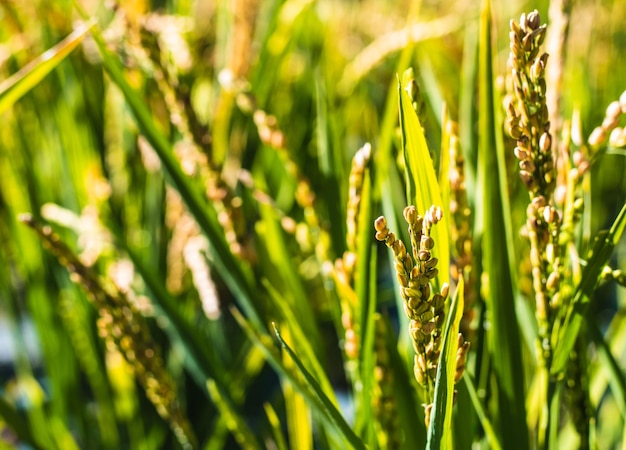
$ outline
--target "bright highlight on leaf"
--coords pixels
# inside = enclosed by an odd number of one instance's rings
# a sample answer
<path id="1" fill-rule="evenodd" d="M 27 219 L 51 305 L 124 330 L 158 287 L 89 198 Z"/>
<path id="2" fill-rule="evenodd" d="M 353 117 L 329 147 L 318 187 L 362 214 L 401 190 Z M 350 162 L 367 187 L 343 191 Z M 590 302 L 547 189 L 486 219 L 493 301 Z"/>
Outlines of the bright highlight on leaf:
<path id="1" fill-rule="evenodd" d="M 464 305 L 464 282 L 461 276 L 451 303 L 444 331 L 442 348 L 437 373 L 434 402 L 428 434 L 427 449 L 453 449 L 451 432 L 452 426 L 452 417 L 454 394 L 455 374 L 457 370 L 457 358 L 459 327 Z"/>
<path id="2" fill-rule="evenodd" d="M 90 30 L 96 24 L 95 19 L 79 26 L 68 36 L 58 44 L 48 50 L 7 79 L 0 83 L 0 114 L 12 107 L 15 102 L 34 87 L 49 73 L 56 67 L 79 45 Z"/>
<path id="3" fill-rule="evenodd" d="M 424 135 L 424 131 L 417 115 L 405 90 L 406 84 L 398 83 L 399 110 L 403 149 L 406 167 L 407 197 L 413 202 L 419 212 L 425 212 L 432 206 L 438 206 L 442 208 L 446 222 L 447 206 L 442 204 L 442 198 L 432 158 Z M 433 230 L 433 238 L 437 244 L 437 258 L 439 258 L 441 267 L 449 267 L 449 244 L 446 226 L 442 224 Z M 436 280 L 439 287 L 449 282 L 448 270 L 440 270 Z"/>

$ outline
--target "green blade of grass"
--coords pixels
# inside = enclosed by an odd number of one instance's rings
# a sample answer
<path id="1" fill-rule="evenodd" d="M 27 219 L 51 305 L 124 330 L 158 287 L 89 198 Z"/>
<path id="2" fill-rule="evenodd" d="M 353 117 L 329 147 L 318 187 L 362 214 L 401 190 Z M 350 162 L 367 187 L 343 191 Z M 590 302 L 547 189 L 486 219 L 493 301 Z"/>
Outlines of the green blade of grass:
<path id="1" fill-rule="evenodd" d="M 262 449 L 254 434 L 250 429 L 242 416 L 236 410 L 232 404 L 220 389 L 214 380 L 210 379 L 206 383 L 207 390 L 221 414 L 226 420 L 226 425 L 237 441 L 241 448 L 248 450 Z"/>
<path id="2" fill-rule="evenodd" d="M 447 124 L 450 119 L 446 104 L 444 102 L 441 121 L 441 144 L 440 163 L 438 180 L 441 192 L 442 204 L 445 205 L 450 205 L 450 183 L 449 179 L 450 157 L 450 134 L 447 128 Z"/>
<path id="3" fill-rule="evenodd" d="M 355 380 L 361 387 L 363 394 L 357 400 L 357 405 L 355 430 L 365 430 L 366 441 L 371 445 L 375 439 L 374 426 L 375 421 L 373 415 L 371 396 L 374 380 L 373 375 L 375 355 L 374 348 L 374 321 L 377 301 L 376 294 L 377 263 L 376 244 L 372 239 L 371 226 L 373 222 L 371 202 L 372 188 L 372 173 L 370 169 L 364 170 L 357 230 L 357 264 L 354 278 L 357 301 L 354 318 L 359 334 L 359 380 Z"/>
<path id="4" fill-rule="evenodd" d="M 281 422 L 276 412 L 270 403 L 264 403 L 264 409 L 267 418 L 270 425 L 273 439 L 277 450 L 288 450 L 287 444 L 284 438 L 282 431 Z"/>
<path id="5" fill-rule="evenodd" d="M 311 416 L 311 411 L 305 398 L 295 389 L 293 385 L 287 382 L 281 385 L 285 408 L 285 421 L 290 447 L 305 450 L 313 450 L 313 434 Z M 294 370 L 294 364 L 292 360 L 283 358 L 284 365 L 290 370 Z M 285 334 L 289 333 L 288 327 L 285 327 Z"/>
<path id="6" fill-rule="evenodd" d="M 230 433 L 227 424 L 225 416 L 219 415 L 214 425 L 211 429 L 208 439 L 203 446 L 203 450 L 222 450 L 225 448 L 226 442 Z"/>
<path id="7" fill-rule="evenodd" d="M 78 360 L 93 393 L 94 398 L 98 405 L 99 412 L 98 427 L 105 448 L 119 448 L 120 440 L 116 420 L 115 410 L 111 388 L 106 376 L 105 362 L 100 359 L 97 344 L 94 336 L 90 333 L 91 321 L 87 302 L 79 298 L 79 290 L 76 285 L 72 290 L 68 289 L 62 294 L 58 307 L 63 325 L 67 331 L 71 344 L 75 349 Z"/>
<path id="8" fill-rule="evenodd" d="M 329 417 L 332 422 L 352 446 L 356 449 L 361 449 L 365 450 L 366 448 L 362 441 L 352 430 L 340 413 L 324 393 L 316 380 L 304 366 L 295 353 L 283 339 L 275 323 L 272 323 L 274 334 L 283 348 L 291 358 L 315 396 L 320 403 L 324 411 Z"/>
<path id="9" fill-rule="evenodd" d="M 394 375 L 393 390 L 395 399 L 397 403 L 399 429 L 404 433 L 405 445 L 403 448 L 422 448 L 426 441 L 426 428 L 424 424 L 424 419 L 423 408 L 419 403 L 417 396 L 415 377 L 412 370 L 408 370 L 407 364 L 398 350 L 398 344 L 396 336 L 389 319 L 385 317 L 380 317 L 384 321 L 387 332 L 385 334 L 385 346 L 389 356 L 389 368 Z"/>
<path id="10" fill-rule="evenodd" d="M 466 373 L 463 378 L 472 403 L 488 441 L 489 447 L 493 450 L 501 450 L 502 448 L 498 439 L 498 438 L 478 396 L 474 383 L 470 376 Z"/>
<path id="11" fill-rule="evenodd" d="M 255 329 L 253 324 L 245 319 L 237 309 L 231 308 L 231 313 L 248 337 L 261 349 L 270 365 L 274 368 L 281 377 L 289 381 L 294 387 L 307 401 L 311 407 L 327 425 L 333 426 L 340 434 L 346 440 L 356 449 L 367 449 L 362 441 L 352 430 L 340 413 L 324 393 L 317 382 L 305 368 L 295 354 L 280 337 L 279 341 L 293 359 L 299 372 L 287 368 L 281 360 L 280 354 L 276 351 L 270 336 Z"/>
<path id="12" fill-rule="evenodd" d="M 621 403 L 618 397 L 621 383 L 620 378 L 626 376 L 614 363 L 615 359 L 612 355 L 622 355 L 626 346 L 626 313 L 622 309 L 614 316 L 606 333 L 602 334 L 595 323 L 595 327 L 601 337 L 606 344 L 605 350 L 599 344 L 599 362 L 605 360 L 603 364 L 593 364 L 589 377 L 590 381 L 590 392 L 589 396 L 592 404 L 599 404 L 606 393 L 607 389 L 607 384 L 611 384 L 611 388 L 616 394 L 616 400 Z M 624 388 L 625 395 L 621 407 L 622 413 L 626 418 L 626 388 Z M 586 331 L 592 334 L 591 340 L 595 340 L 593 336 L 594 331 Z M 602 359 L 602 353 L 606 351 L 607 355 Z M 617 372 L 613 369 L 618 368 Z"/>
<path id="13" fill-rule="evenodd" d="M 332 141 L 332 133 L 327 91 L 322 78 L 318 69 L 315 80 L 316 106 L 317 117 L 316 126 L 320 171 L 323 180 L 322 188 L 320 194 L 326 200 L 324 203 L 328 211 L 329 218 L 345 217 L 345 201 L 339 186 L 339 182 L 344 174 L 340 156 L 334 148 Z M 332 241 L 332 247 L 339 256 L 345 249 L 345 222 L 337 220 L 333 224 L 329 231 Z"/>
<path id="14" fill-rule="evenodd" d="M 416 113 L 412 106 L 411 101 L 404 89 L 402 83 L 398 83 L 399 111 L 399 116 L 404 154 L 406 164 L 407 192 L 407 198 L 414 203 L 419 213 L 424 214 L 432 205 L 440 206 L 444 212 L 444 226 L 433 227 L 431 232 L 436 245 L 437 255 L 440 267 L 449 268 L 449 247 L 448 232 L 446 226 L 448 207 L 443 202 L 433 163 L 420 122 Z M 449 273 L 447 269 L 439 271 L 437 278 L 438 287 L 449 282 Z"/>
<path id="15" fill-rule="evenodd" d="M 574 297 L 563 323 L 560 327 L 556 327 L 552 338 L 554 349 L 554 357 L 550 370 L 552 375 L 561 373 L 564 369 L 581 327 L 595 287 L 602 270 L 608 261 L 616 244 L 621 237 L 626 226 L 626 204 L 624 204 L 610 230 L 599 233 L 594 242 L 593 246 L 588 255 L 587 264 L 583 271 L 581 280 L 575 292 Z"/>
<path id="16" fill-rule="evenodd" d="M 49 73 L 63 61 L 82 41 L 91 28 L 95 25 L 95 21 L 90 21 L 78 26 L 74 31 L 59 43 L 42 54 L 0 84 L 0 114 L 9 109 L 12 105 L 41 81 Z"/>
<path id="17" fill-rule="evenodd" d="M 528 449 L 528 437 L 524 399 L 523 366 L 521 356 L 521 343 L 516 315 L 513 276 L 515 270 L 511 260 L 513 252 L 506 180 L 504 147 L 497 144 L 494 96 L 493 89 L 494 84 L 491 25 L 491 9 L 489 0 L 484 0 L 481 13 L 479 39 L 479 169 L 479 185 L 481 190 L 483 231 L 482 235 L 483 269 L 488 275 L 487 303 L 491 311 L 491 327 L 489 339 L 497 390 L 500 437 L 506 436 L 511 449 Z"/>
<path id="18" fill-rule="evenodd" d="M 441 354 L 439 358 L 436 377 L 434 401 L 427 438 L 427 449 L 452 449 L 452 422 L 454 387 L 454 380 L 456 368 L 456 356 L 458 344 L 458 336 L 460 320 L 463 314 L 464 298 L 464 282 L 462 276 L 458 282 L 454 297 L 450 306 L 444 330 Z"/>
<path id="19" fill-rule="evenodd" d="M 284 320 L 289 326 L 292 337 L 297 344 L 301 352 L 305 357 L 305 361 L 312 366 L 312 371 L 317 378 L 323 390 L 335 405 L 337 404 L 330 382 L 323 370 L 323 366 L 318 357 L 305 330 L 300 325 L 293 310 L 293 306 L 288 302 L 284 298 L 277 289 L 272 286 L 267 280 L 263 280 L 263 284 L 273 302 L 276 306 L 277 310 Z"/>
<path id="20" fill-rule="evenodd" d="M 362 306 L 363 310 L 361 314 L 361 332 L 360 355 L 361 359 L 360 368 L 360 379 L 362 392 L 359 409 L 357 411 L 356 430 L 362 429 L 365 430 L 366 441 L 369 446 L 374 446 L 376 439 L 374 424 L 376 422 L 374 414 L 373 405 L 371 400 L 375 382 L 374 371 L 376 352 L 374 351 L 375 335 L 375 317 L 377 300 L 376 295 L 377 254 L 374 250 L 376 244 L 370 243 L 371 250 L 370 257 L 365 260 L 369 265 L 369 273 L 360 272 L 365 279 L 369 281 L 369 288 L 365 297 L 359 297 L 359 302 Z"/>

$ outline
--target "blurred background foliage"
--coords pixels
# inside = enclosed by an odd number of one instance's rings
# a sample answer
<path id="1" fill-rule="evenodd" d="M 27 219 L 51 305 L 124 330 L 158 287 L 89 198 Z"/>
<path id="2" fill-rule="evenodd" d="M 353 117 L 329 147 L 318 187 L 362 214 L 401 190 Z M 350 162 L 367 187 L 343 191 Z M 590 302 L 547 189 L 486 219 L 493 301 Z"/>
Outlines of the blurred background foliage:
<path id="1" fill-rule="evenodd" d="M 226 243 L 251 287 L 260 323 L 298 321 L 304 336 L 289 336 L 296 343 L 306 338 L 348 421 L 355 417 L 350 366 L 345 364 L 339 296 L 328 269 L 346 250 L 348 182 L 352 156 L 367 141 L 376 148 L 398 146 L 396 76 L 412 65 L 425 103 L 424 127 L 431 149 L 440 149 L 443 104 L 460 125 L 461 145 L 468 158 L 468 189 L 473 210 L 481 201 L 471 195 L 476 151 L 476 47 L 480 6 L 477 2 L 353 0 L 235 0 L 222 2 L 177 0 L 115 2 L 88 0 L 76 2 L 98 23 L 108 47 L 122 63 L 126 79 L 149 110 L 155 127 L 166 137 L 189 180 L 211 200 Z M 61 264 L 17 218 L 24 211 L 55 224 L 54 229 L 88 267 L 126 297 L 146 319 L 152 338 L 162 349 L 165 368 L 174 381 L 179 399 L 202 448 L 338 448 L 324 426 L 301 419 L 311 413 L 301 399 L 289 393 L 233 318 L 229 307 L 241 301 L 222 273 L 212 267 L 211 251 L 181 199 L 149 142 L 143 136 L 123 93 L 103 68 L 103 57 L 89 33 L 78 48 L 0 116 L 0 349 L 1 439 L 10 447 L 26 443 L 35 448 L 175 448 L 180 445 L 134 379 L 131 367 L 99 338 L 98 313 Z M 562 90 L 561 115 L 568 120 L 577 110 L 585 137 L 602 122 L 606 106 L 623 92 L 626 57 L 626 2 L 581 0 L 573 3 Z M 6 79 L 73 32 L 81 16 L 73 1 L 0 1 L 0 79 Z M 593 164 L 587 188 L 584 242 L 613 221 L 626 196 L 624 152 L 609 151 Z M 401 179 L 390 150 L 374 154 L 373 216 L 379 215 L 384 197 L 399 211 L 406 203 Z M 528 2 L 510 1 L 493 4 L 495 71 L 502 75 L 507 64 L 509 20 L 529 8 Z M 609 447 L 621 441 L 623 421 L 608 393 L 597 407 L 598 432 Z M 606 294 L 593 312 L 604 328 L 624 312 L 624 289 Z M 392 280 L 380 263 L 378 308 L 398 327 Z M 513 169 L 510 183 L 514 235 L 525 221 L 526 196 Z M 228 394 L 206 390 L 206 371 L 189 363 L 189 341 L 211 362 L 209 373 Z M 256 438 L 237 436 L 225 420 L 228 402 Z M 420 23 L 418 42 L 408 43 L 404 27 Z M 623 244 L 613 254 L 614 267 L 626 269 Z M 176 319 L 154 297 L 170 298 Z M 532 4 L 547 19 L 549 1 Z M 410 371 L 410 344 L 399 347 Z M 423 440 L 425 430 L 405 431 Z M 460 449 L 473 438 L 457 438 Z M 623 345 L 615 356 L 624 365 Z M 304 362 L 314 363 L 302 349 Z M 464 429 L 478 426 L 473 418 Z M 384 181 L 394 171 L 391 186 Z M 462 411 L 475 417 L 470 406 Z"/>

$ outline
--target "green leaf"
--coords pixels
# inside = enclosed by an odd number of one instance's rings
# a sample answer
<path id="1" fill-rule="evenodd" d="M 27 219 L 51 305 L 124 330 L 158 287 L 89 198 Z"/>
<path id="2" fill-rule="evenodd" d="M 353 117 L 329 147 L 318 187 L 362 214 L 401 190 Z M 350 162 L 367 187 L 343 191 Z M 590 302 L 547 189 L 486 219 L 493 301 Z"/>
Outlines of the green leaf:
<path id="1" fill-rule="evenodd" d="M 265 402 L 263 406 L 269 423 L 271 428 L 273 440 L 276 445 L 276 450 L 288 450 L 287 444 L 285 440 L 283 435 L 281 422 L 276 412 L 270 403 Z"/>
<path id="2" fill-rule="evenodd" d="M 427 438 L 427 449 L 452 449 L 452 423 L 454 388 L 454 380 L 456 368 L 456 357 L 458 342 L 459 325 L 463 314 L 464 304 L 464 282 L 462 276 L 459 280 L 455 294 L 450 306 L 444 330 L 441 354 L 439 359 L 435 384 L 435 392 Z"/>
<path id="3" fill-rule="evenodd" d="M 607 391 L 607 383 L 609 383 L 623 417 L 626 417 L 626 376 L 613 355 L 622 355 L 626 346 L 626 315 L 622 312 L 618 312 L 613 318 L 609 327 L 603 334 L 600 330 L 597 323 L 587 323 L 587 333 L 598 347 L 598 361 L 603 364 L 593 364 L 589 375 L 590 383 L 589 395 L 591 404 L 599 404 Z"/>
<path id="4" fill-rule="evenodd" d="M 279 354 L 274 347 L 270 336 L 255 329 L 253 324 L 245 319 L 237 309 L 231 307 L 231 313 L 247 335 L 263 352 L 268 361 L 281 377 L 289 381 L 294 387 L 307 401 L 309 405 L 325 423 L 331 425 L 356 449 L 366 449 L 361 439 L 354 433 L 341 414 L 324 393 L 319 384 L 304 367 L 293 351 L 282 339 L 275 325 L 274 330 L 279 341 L 295 362 L 298 372 L 286 367 Z M 303 376 L 305 381 L 301 381 Z"/>
<path id="5" fill-rule="evenodd" d="M 374 350 L 375 328 L 375 317 L 377 301 L 377 262 L 376 243 L 372 239 L 371 225 L 373 221 L 371 203 L 371 171 L 367 168 L 364 173 L 358 222 L 357 251 L 357 263 L 355 277 L 355 286 L 358 302 L 355 313 L 355 319 L 359 336 L 360 360 L 359 369 L 359 380 L 362 390 L 357 403 L 356 430 L 364 429 L 367 442 L 371 445 L 373 440 L 375 441 L 374 419 L 371 399 L 374 383 L 374 368 L 376 355 Z"/>
<path id="6" fill-rule="evenodd" d="M 480 191 L 478 198 L 482 198 L 482 230 L 483 269 L 488 276 L 486 304 L 491 313 L 491 328 L 488 336 L 496 381 L 500 436 L 506 436 L 511 449 L 525 449 L 529 447 L 526 423 L 525 398 L 521 344 L 515 307 L 515 292 L 513 279 L 516 265 L 513 259 L 512 236 L 509 211 L 504 149 L 496 135 L 498 128 L 495 117 L 494 85 L 490 1 L 485 0 L 482 6 L 479 36 L 479 166 L 478 170 Z"/>
<path id="7" fill-rule="evenodd" d="M 367 167 L 363 174 L 363 179 L 357 229 L 357 259 L 356 272 L 354 278 L 355 286 L 355 290 L 358 300 L 358 305 L 355 312 L 355 320 L 360 331 L 360 345 L 362 349 L 369 324 L 372 319 L 370 316 L 375 310 L 375 302 L 369 297 L 376 295 L 372 290 L 372 278 L 375 287 L 377 272 L 371 262 L 372 258 L 376 259 L 374 254 L 376 246 L 372 246 L 373 241 L 372 236 L 372 224 L 374 220 L 372 209 L 372 173 Z M 370 305 L 373 301 L 374 306 Z"/>
<path id="8" fill-rule="evenodd" d="M 376 333 L 375 326 L 377 297 L 376 299 L 377 267 L 377 261 L 376 244 L 371 243 L 371 257 L 366 260 L 369 265 L 369 274 L 361 272 L 364 278 L 369 281 L 369 288 L 365 297 L 359 297 L 359 302 L 364 309 L 361 316 L 360 371 L 361 394 L 359 400 L 356 424 L 356 430 L 364 429 L 367 444 L 373 447 L 375 440 L 375 418 L 371 399 L 375 384 L 374 370 L 376 355 L 374 348 Z"/>
<path id="9" fill-rule="evenodd" d="M 392 372 L 394 376 L 393 389 L 395 400 L 397 405 L 399 428 L 404 435 L 405 441 L 405 448 L 413 448 L 422 447 L 426 441 L 426 428 L 424 424 L 424 419 L 423 408 L 418 401 L 415 377 L 412 370 L 413 366 L 409 369 L 403 357 L 398 350 L 398 344 L 395 331 L 388 317 L 381 316 L 379 320 L 384 320 L 384 326 L 386 330 L 385 337 L 385 348 L 388 353 L 389 359 L 389 368 Z M 409 351 L 413 352 L 412 346 Z"/>
<path id="10" fill-rule="evenodd" d="M 444 212 L 443 224 L 433 228 L 431 234 L 436 244 L 436 255 L 439 260 L 440 267 L 449 268 L 449 244 L 448 233 L 446 225 L 448 208 L 443 202 L 432 159 L 426 141 L 423 130 L 416 113 L 412 106 L 411 101 L 404 89 L 402 83 L 398 83 L 399 111 L 399 116 L 404 154 L 406 166 L 407 187 L 408 191 L 407 198 L 415 204 L 419 214 L 423 214 L 433 205 L 441 207 Z M 449 282 L 449 275 L 448 270 L 440 270 L 437 279 L 438 287 Z"/>
<path id="11" fill-rule="evenodd" d="M 295 353 L 283 339 L 275 323 L 272 323 L 274 334 L 284 349 L 292 359 L 296 366 L 304 377 L 309 387 L 323 408 L 324 412 L 328 415 L 331 421 L 344 436 L 353 447 L 353 448 L 366 450 L 366 448 L 362 441 L 352 430 L 340 413 L 324 393 L 321 389 L 319 383 L 313 378 L 308 370 L 304 366 Z"/>
<path id="12" fill-rule="evenodd" d="M 332 142 L 332 133 L 327 90 L 322 77 L 318 68 L 315 79 L 316 119 L 316 130 L 317 136 L 320 174 L 323 182 L 318 190 L 318 195 L 324 200 L 329 218 L 345 217 L 345 197 L 341 195 L 340 182 L 344 174 L 341 155 Z M 332 248 L 340 255 L 345 249 L 345 222 L 336 220 L 329 230 L 332 241 Z"/>
<path id="13" fill-rule="evenodd" d="M 237 441 L 241 448 L 248 450 L 262 449 L 256 438 L 244 419 L 236 410 L 232 404 L 218 386 L 214 380 L 208 379 L 206 385 L 207 389 L 209 393 L 220 413 L 226 420 L 226 425 Z"/>
<path id="14" fill-rule="evenodd" d="M 305 361 L 312 366 L 312 371 L 319 381 L 322 388 L 334 404 L 337 404 L 331 384 L 323 370 L 323 366 L 318 357 L 312 345 L 311 339 L 308 339 L 306 331 L 299 322 L 292 306 L 278 290 L 274 287 L 267 280 L 263 280 L 263 285 L 266 289 L 276 308 L 281 317 L 289 327 L 293 339 L 297 344 L 300 351 L 304 356 Z"/>
<path id="15" fill-rule="evenodd" d="M 69 35 L 62 41 L 39 56 L 0 84 L 0 114 L 9 109 L 12 105 L 41 81 L 48 74 L 56 67 L 79 45 L 96 22 L 92 20 L 88 22 L 80 25 Z"/>
<path id="16" fill-rule="evenodd" d="M 502 449 L 497 436 L 489 419 L 478 396 L 474 383 L 467 372 L 463 377 L 469 395 L 482 427 L 485 433 L 489 446 L 493 450 L 500 450 Z"/>
<path id="17" fill-rule="evenodd" d="M 601 232 L 596 237 L 592 248 L 587 255 L 587 265 L 584 267 L 581 280 L 576 289 L 573 299 L 563 323 L 560 327 L 556 327 L 552 338 L 554 349 L 554 356 L 550 372 L 554 375 L 561 373 L 564 369 L 574 345 L 589 306 L 593 292 L 603 268 L 608 261 L 615 246 L 621 237 L 626 226 L 626 204 L 624 204 L 610 230 Z"/>
<path id="18" fill-rule="evenodd" d="M 441 192 L 442 202 L 443 205 L 449 205 L 451 193 L 450 192 L 449 169 L 451 164 L 450 157 L 450 133 L 447 126 L 450 119 L 449 117 L 447 108 L 445 103 L 443 104 L 442 119 L 442 128 L 440 161 L 439 174 L 439 184 Z"/>

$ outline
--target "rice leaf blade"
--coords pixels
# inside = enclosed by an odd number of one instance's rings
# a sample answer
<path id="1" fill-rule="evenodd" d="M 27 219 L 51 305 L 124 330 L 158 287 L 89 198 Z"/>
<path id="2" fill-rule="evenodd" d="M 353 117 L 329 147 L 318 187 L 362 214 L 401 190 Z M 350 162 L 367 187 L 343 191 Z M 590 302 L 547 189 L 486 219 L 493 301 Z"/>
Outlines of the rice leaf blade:
<path id="1" fill-rule="evenodd" d="M 458 342 L 457 338 L 464 305 L 464 281 L 461 277 L 450 306 L 444 330 L 441 354 L 438 364 L 436 377 L 434 402 L 428 432 L 427 449 L 442 449 L 447 450 L 452 449 L 452 420 L 454 389 L 454 380 L 456 368 L 456 357 Z"/>
<path id="2" fill-rule="evenodd" d="M 352 430 L 340 413 L 324 393 L 321 389 L 319 383 L 314 379 L 310 373 L 304 366 L 295 353 L 283 339 L 276 325 L 272 323 L 274 334 L 283 348 L 290 356 L 316 397 L 319 401 L 324 409 L 325 414 L 327 414 L 332 422 L 354 448 L 366 450 L 366 448 L 362 441 Z"/>
<path id="3" fill-rule="evenodd" d="M 593 342 L 597 345 L 599 356 L 603 361 L 605 367 L 609 373 L 609 380 L 611 388 L 623 417 L 626 416 L 626 378 L 616 359 L 613 355 L 596 323 L 587 324 L 587 329 Z"/>
<path id="4" fill-rule="evenodd" d="M 433 205 L 441 207 L 444 212 L 443 222 L 447 220 L 446 216 L 448 209 L 442 202 L 442 198 L 433 163 L 419 119 L 412 106 L 411 101 L 404 89 L 402 83 L 398 83 L 399 110 L 400 124 L 404 154 L 406 165 L 407 197 L 409 201 L 414 203 L 419 213 L 423 214 Z M 436 243 L 437 255 L 440 267 L 449 267 L 449 246 L 448 233 L 445 225 L 432 228 L 432 237 Z M 436 279 L 439 287 L 449 282 L 449 274 L 447 270 L 440 270 Z"/>
<path id="5" fill-rule="evenodd" d="M 295 361 L 298 373 L 286 367 L 273 344 L 270 336 L 261 332 L 250 322 L 245 319 L 237 309 L 231 308 L 232 315 L 250 339 L 261 349 L 267 360 L 282 378 L 287 379 L 294 387 L 307 401 L 310 406 L 326 424 L 331 425 L 337 430 L 344 439 L 357 449 L 365 450 L 366 448 L 362 441 L 352 430 L 340 413 L 324 393 L 317 382 L 305 368 L 295 354 L 282 339 L 282 337 L 278 338 L 281 345 Z M 300 375 L 304 376 L 305 382 L 301 379 Z M 275 324 L 273 329 L 277 330 Z"/>
<path id="6" fill-rule="evenodd" d="M 609 231 L 600 232 L 596 237 L 587 259 L 587 264 L 583 270 L 581 281 L 576 290 L 568 312 L 561 327 L 555 327 L 555 336 L 553 336 L 554 356 L 551 370 L 551 374 L 558 374 L 564 369 L 581 327 L 595 287 L 602 270 L 609 259 L 615 246 L 620 239 L 626 226 L 626 205 L 625 203 Z"/>
<path id="7" fill-rule="evenodd" d="M 528 449 L 528 434 L 525 421 L 526 414 L 524 401 L 523 366 L 521 356 L 521 342 L 515 308 L 515 294 L 513 282 L 514 268 L 511 264 L 510 229 L 504 165 L 505 161 L 503 145 L 497 145 L 495 110 L 493 86 L 494 82 L 491 24 L 491 8 L 489 0 L 485 0 L 482 7 L 479 36 L 479 136 L 479 183 L 483 209 L 483 232 L 482 236 L 483 270 L 488 274 L 487 303 L 491 311 L 491 327 L 489 339 L 498 394 L 500 436 L 505 436 L 512 449 Z"/>
<path id="8" fill-rule="evenodd" d="M 221 414 L 226 420 L 226 424 L 229 429 L 243 449 L 252 450 L 261 449 L 261 447 L 252 431 L 247 424 L 243 417 L 237 412 L 235 408 L 213 379 L 209 379 L 206 383 L 207 390 Z"/>
<path id="9" fill-rule="evenodd" d="M 501 450 L 502 448 L 495 431 L 479 398 L 472 378 L 466 373 L 463 378 L 473 405 L 486 436 L 490 447 L 493 450 Z"/>
<path id="10" fill-rule="evenodd" d="M 0 114 L 7 110 L 17 101 L 34 87 L 65 59 L 82 41 L 89 31 L 96 24 L 93 20 L 86 23 L 79 25 L 73 32 L 60 42 L 29 63 L 10 77 L 0 83 Z"/>

